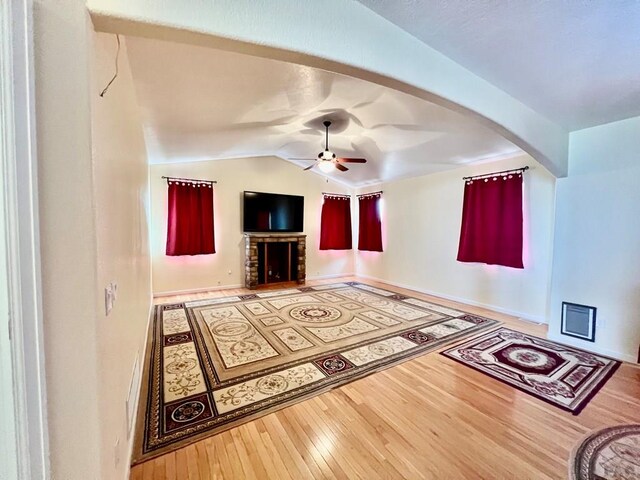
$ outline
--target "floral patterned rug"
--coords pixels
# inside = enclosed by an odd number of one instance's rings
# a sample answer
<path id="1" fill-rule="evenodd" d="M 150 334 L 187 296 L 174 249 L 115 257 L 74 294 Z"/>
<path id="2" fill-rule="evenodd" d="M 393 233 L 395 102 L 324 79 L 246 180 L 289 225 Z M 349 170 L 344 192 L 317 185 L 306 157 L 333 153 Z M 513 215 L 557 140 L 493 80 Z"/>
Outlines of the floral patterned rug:
<path id="1" fill-rule="evenodd" d="M 496 326 L 499 322 L 364 284 L 350 282 L 346 283 L 261 292 L 253 294 L 155 306 L 146 354 L 134 450 L 134 464 L 176 449 L 203 438 L 366 375 Z"/>
<path id="2" fill-rule="evenodd" d="M 441 353 L 446 356 L 462 363 L 558 407 L 577 415 L 617 369 L 621 362 L 605 357 L 505 328 L 501 328 L 473 339 Z"/>
<path id="3" fill-rule="evenodd" d="M 572 453 L 569 465 L 569 479 L 574 480 L 640 480 L 640 423 L 631 425 L 621 425 L 602 429 L 591 433 L 581 441 Z"/>

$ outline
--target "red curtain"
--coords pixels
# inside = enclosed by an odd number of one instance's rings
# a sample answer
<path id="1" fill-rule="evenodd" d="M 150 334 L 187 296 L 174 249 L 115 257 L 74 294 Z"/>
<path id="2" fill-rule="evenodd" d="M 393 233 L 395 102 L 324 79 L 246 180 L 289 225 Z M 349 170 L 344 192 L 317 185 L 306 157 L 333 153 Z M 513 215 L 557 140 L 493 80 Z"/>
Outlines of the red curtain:
<path id="1" fill-rule="evenodd" d="M 171 256 L 210 254 L 215 254 L 213 214 L 213 189 L 211 184 L 203 184 L 188 182 L 168 181 L 168 213 L 166 255 Z"/>
<path id="2" fill-rule="evenodd" d="M 325 195 L 321 216 L 320 250 L 345 250 L 352 249 L 351 217 L 350 208 L 350 196 L 329 196 Z"/>
<path id="3" fill-rule="evenodd" d="M 373 194 L 375 195 L 359 197 L 359 231 L 358 250 L 383 252 L 382 245 L 381 222 L 379 208 L 380 198 L 380 194 Z"/>
<path id="4" fill-rule="evenodd" d="M 476 262 L 500 265 L 517 268 L 524 268 L 522 260 L 523 235 L 522 189 L 523 181 L 522 174 L 516 173 L 468 181 L 465 183 L 463 212 L 458 255 L 457 260 L 463 262 Z"/>

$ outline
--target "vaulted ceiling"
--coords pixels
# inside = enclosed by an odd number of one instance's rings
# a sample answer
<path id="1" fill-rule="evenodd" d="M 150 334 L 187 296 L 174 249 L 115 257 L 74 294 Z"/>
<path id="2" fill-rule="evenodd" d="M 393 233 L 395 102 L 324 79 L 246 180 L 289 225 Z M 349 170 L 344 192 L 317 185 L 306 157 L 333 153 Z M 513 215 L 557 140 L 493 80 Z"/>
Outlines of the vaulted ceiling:
<path id="1" fill-rule="evenodd" d="M 126 37 L 127 52 L 142 115 L 150 163 L 176 162 L 265 155 L 276 155 L 304 167 L 312 163 L 294 158 L 314 158 L 324 147 L 323 120 L 331 119 L 330 148 L 340 156 L 365 156 L 369 163 L 362 165 L 349 165 L 350 171 L 330 173 L 337 179 L 354 187 L 445 170 L 468 164 L 516 155 L 522 151 L 493 131 L 462 115 L 421 99 L 361 80 L 309 67 L 198 46 L 132 37 Z"/>
<path id="2" fill-rule="evenodd" d="M 399 1 L 377 0 L 358 0 L 363 4 L 440 52 L 529 106 L 552 121 L 571 131 L 640 115 L 640 2 L 636 0 L 555 1 L 525 0 L 411 0 Z"/>

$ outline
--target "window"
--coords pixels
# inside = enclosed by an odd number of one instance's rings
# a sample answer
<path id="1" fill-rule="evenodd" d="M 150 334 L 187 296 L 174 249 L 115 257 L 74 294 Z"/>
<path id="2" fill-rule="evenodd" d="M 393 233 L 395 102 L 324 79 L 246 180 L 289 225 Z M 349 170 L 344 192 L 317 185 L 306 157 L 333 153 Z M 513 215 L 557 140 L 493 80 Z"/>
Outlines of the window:
<path id="1" fill-rule="evenodd" d="M 380 212 L 380 201 L 381 193 L 378 192 L 373 194 L 366 194 L 358 197 L 359 203 L 359 232 L 358 249 L 362 251 L 374 251 L 383 252 L 382 243 L 381 223 Z"/>
<path id="2" fill-rule="evenodd" d="M 215 253 L 213 214 L 213 189 L 210 183 L 199 183 L 195 181 L 186 181 L 168 180 L 168 211 L 167 232 L 166 255 L 171 256 L 210 254 Z"/>
<path id="3" fill-rule="evenodd" d="M 457 260 L 463 262 L 476 262 L 500 265 L 516 268 L 524 268 L 522 260 L 523 238 L 522 190 L 523 180 L 521 172 L 468 180 L 465 184 L 462 222 Z"/>
<path id="4" fill-rule="evenodd" d="M 320 250 L 345 250 L 352 249 L 351 217 L 350 208 L 351 196 L 325 194 L 322 208 L 321 219 Z"/>

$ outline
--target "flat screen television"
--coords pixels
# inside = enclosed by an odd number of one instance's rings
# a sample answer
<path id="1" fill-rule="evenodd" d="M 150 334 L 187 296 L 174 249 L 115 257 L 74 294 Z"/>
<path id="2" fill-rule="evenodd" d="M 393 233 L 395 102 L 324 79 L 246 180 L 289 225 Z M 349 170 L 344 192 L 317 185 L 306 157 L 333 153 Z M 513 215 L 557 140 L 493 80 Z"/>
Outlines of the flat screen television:
<path id="1" fill-rule="evenodd" d="M 304 196 L 299 196 L 245 191 L 243 197 L 243 232 L 303 232 Z"/>

